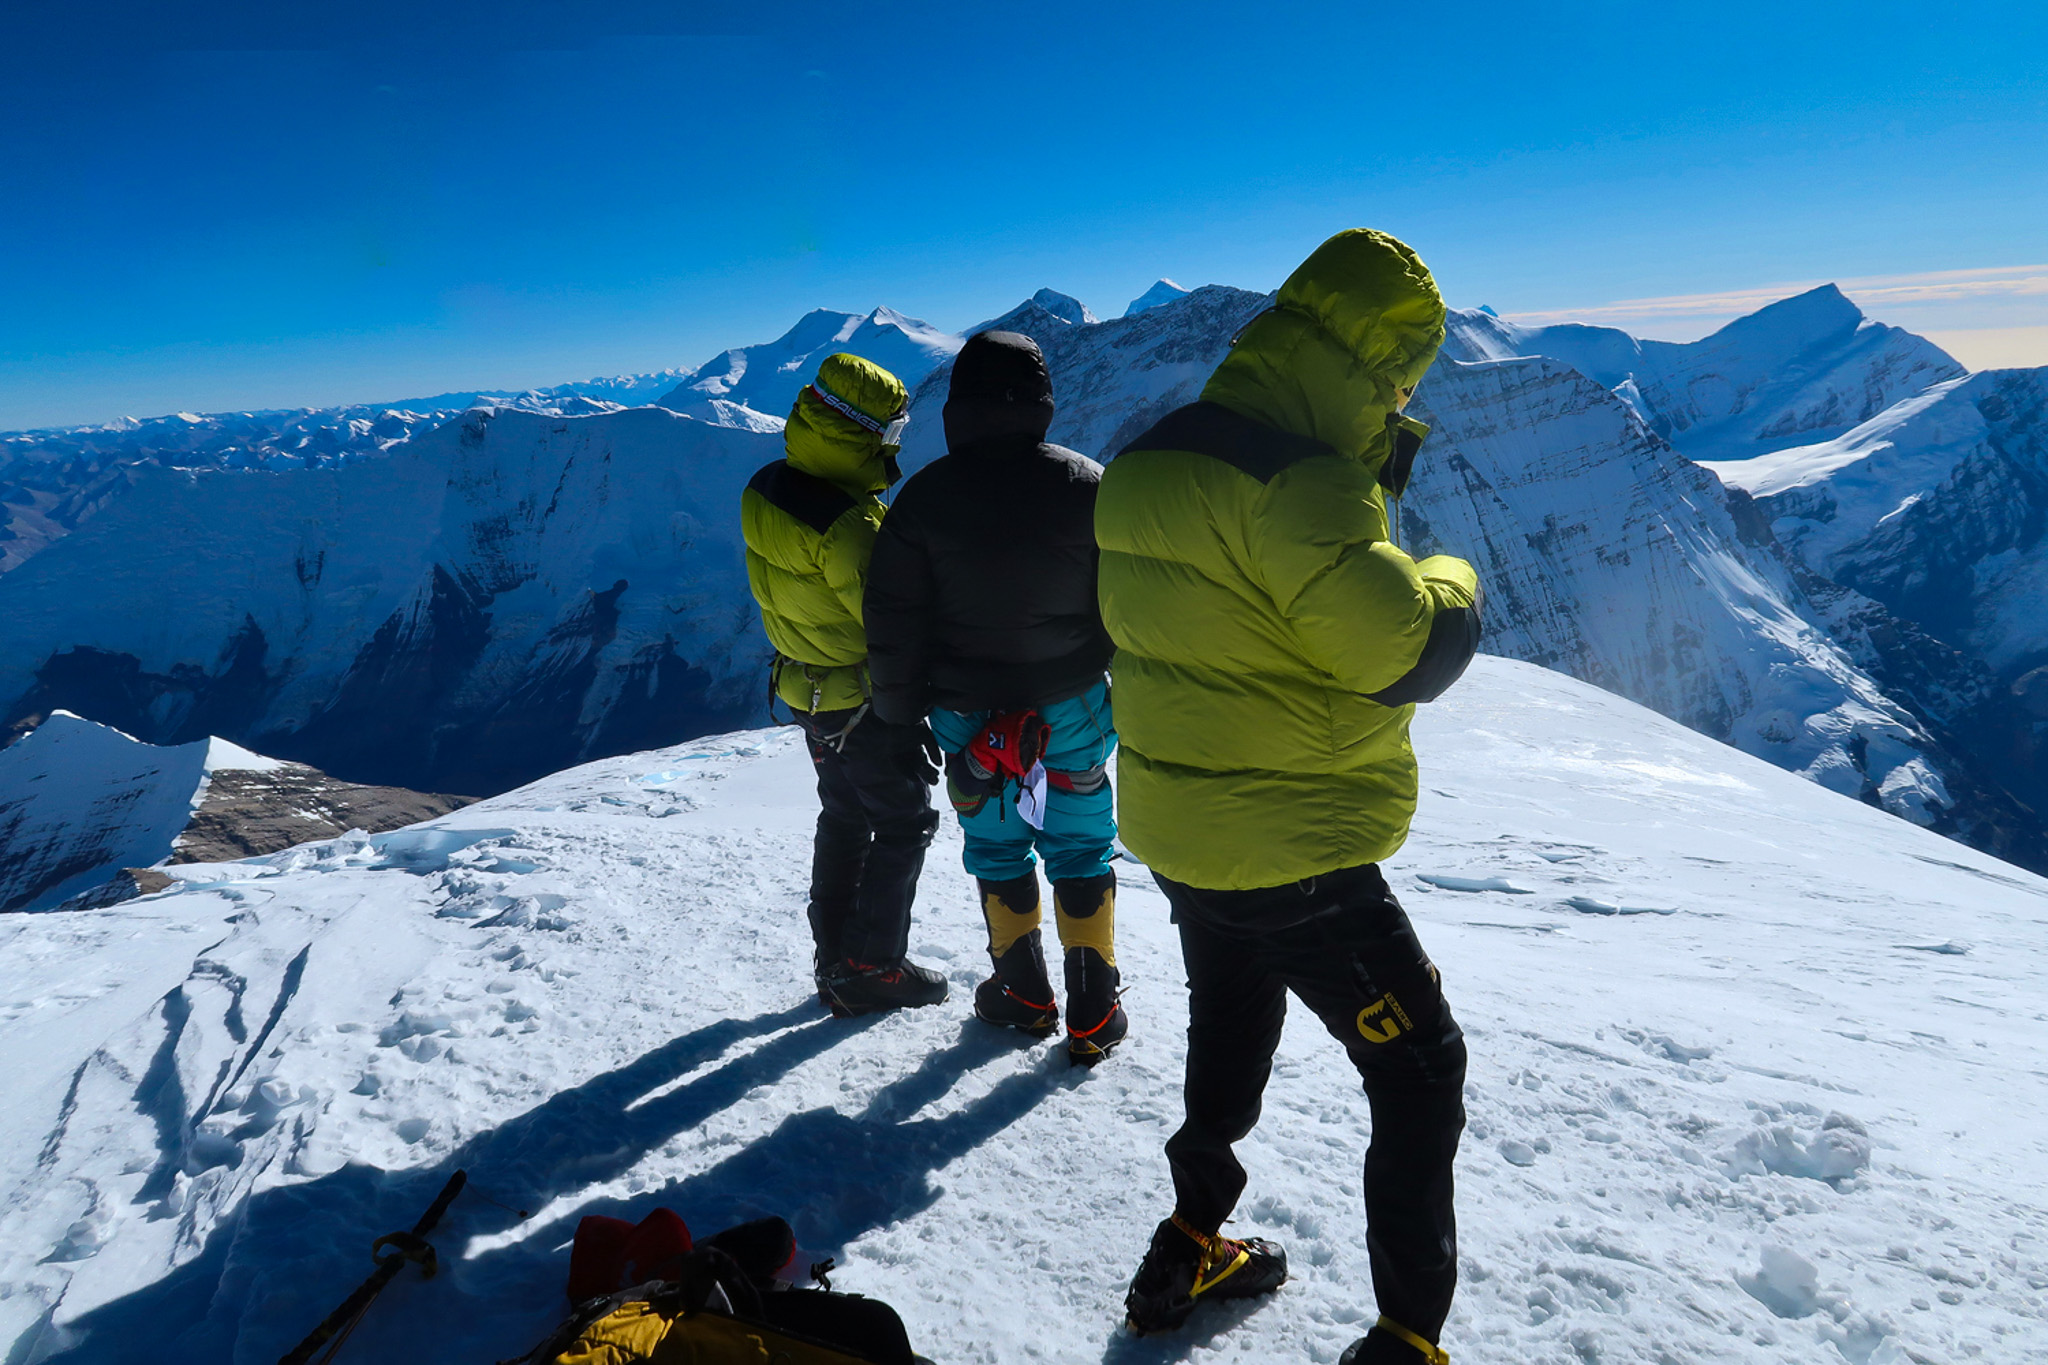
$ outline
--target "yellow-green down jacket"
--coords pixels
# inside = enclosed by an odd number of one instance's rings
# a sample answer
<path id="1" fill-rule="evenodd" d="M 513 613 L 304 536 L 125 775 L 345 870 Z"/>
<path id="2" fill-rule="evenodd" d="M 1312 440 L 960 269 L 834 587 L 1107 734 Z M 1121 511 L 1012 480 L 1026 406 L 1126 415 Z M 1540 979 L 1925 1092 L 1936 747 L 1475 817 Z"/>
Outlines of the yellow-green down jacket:
<path id="1" fill-rule="evenodd" d="M 750 585 L 770 641 L 778 653 L 776 692 L 787 705 L 801 711 L 836 710 L 861 706 L 868 694 L 862 597 L 871 551 L 885 509 L 877 494 L 897 481 L 896 446 L 831 406 L 807 385 L 795 402 L 785 428 L 786 457 L 759 470 L 742 495 L 742 526 Z M 816 384 L 881 427 L 900 412 L 907 401 L 904 386 L 888 371 L 854 355 L 834 354 L 822 363 Z"/>
<path id="2" fill-rule="evenodd" d="M 1425 265 L 1401 242 L 1359 229 L 1327 241 L 1281 286 L 1275 306 L 1249 323 L 1196 402 L 1169 415 L 1107 465 L 1096 507 L 1102 614 L 1115 643 L 1114 701 L 1120 738 L 1119 825 L 1130 849 L 1170 879 L 1213 890 L 1270 887 L 1389 857 L 1406 839 L 1419 776 L 1407 734 L 1414 701 L 1433 699 L 1461 673 L 1478 641 L 1478 583 L 1469 563 L 1443 555 L 1416 562 L 1390 542 L 1380 474 L 1393 448 L 1392 414 L 1432 361 L 1444 335 L 1444 307 Z"/>

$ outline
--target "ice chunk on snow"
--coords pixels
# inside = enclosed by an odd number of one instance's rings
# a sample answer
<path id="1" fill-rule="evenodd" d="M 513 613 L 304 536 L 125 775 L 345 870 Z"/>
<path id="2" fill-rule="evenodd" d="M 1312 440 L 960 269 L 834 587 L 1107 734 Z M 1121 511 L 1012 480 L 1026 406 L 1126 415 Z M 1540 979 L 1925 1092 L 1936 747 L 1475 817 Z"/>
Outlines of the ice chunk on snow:
<path id="1" fill-rule="evenodd" d="M 1474 878 L 1433 874 L 1417 874 L 1417 880 L 1442 889 L 1465 892 L 1485 892 L 1489 891 L 1520 895 L 1534 894 L 1530 889 L 1518 886 L 1501 877 Z"/>
<path id="2" fill-rule="evenodd" d="M 1802 1318 L 1812 1315 L 1820 1306 L 1817 1269 L 1804 1258 L 1782 1247 L 1767 1245 L 1762 1249 L 1758 1273 L 1737 1275 L 1740 1286 L 1780 1318 Z"/>

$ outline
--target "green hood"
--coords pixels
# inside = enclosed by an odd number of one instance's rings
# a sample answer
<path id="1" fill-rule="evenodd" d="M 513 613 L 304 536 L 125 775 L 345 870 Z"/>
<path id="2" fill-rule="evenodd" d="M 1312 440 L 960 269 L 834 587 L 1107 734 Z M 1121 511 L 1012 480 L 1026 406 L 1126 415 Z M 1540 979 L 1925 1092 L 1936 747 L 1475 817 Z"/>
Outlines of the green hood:
<path id="1" fill-rule="evenodd" d="M 1399 401 L 1398 389 L 1415 386 L 1434 359 L 1445 335 L 1445 308 L 1430 272 L 1413 250 L 1393 236 L 1369 229 L 1352 229 L 1326 240 L 1281 286 L 1273 306 L 1249 323 L 1200 396 L 1284 431 L 1315 438 L 1377 472 L 1390 450 L 1386 420 Z"/>
<path id="2" fill-rule="evenodd" d="M 901 476 L 894 459 L 898 448 L 822 401 L 808 384 L 794 403 L 785 427 L 785 450 L 790 466 L 826 480 L 855 496 L 878 492 L 891 486 Z M 827 357 L 820 367 L 815 383 L 879 424 L 885 424 L 904 409 L 907 397 L 904 385 L 887 370 L 853 354 L 839 353 Z"/>

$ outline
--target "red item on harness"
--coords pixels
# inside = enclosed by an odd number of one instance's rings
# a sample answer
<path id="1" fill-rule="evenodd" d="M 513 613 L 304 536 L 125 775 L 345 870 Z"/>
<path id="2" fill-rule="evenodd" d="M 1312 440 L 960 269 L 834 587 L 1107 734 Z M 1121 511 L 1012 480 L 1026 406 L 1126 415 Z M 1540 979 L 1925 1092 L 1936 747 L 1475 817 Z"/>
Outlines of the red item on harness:
<path id="1" fill-rule="evenodd" d="M 1051 738 L 1051 728 L 1035 709 L 993 713 L 968 745 L 968 753 L 979 767 L 998 779 L 1011 779 L 1026 783 L 1034 766 L 1041 761 Z"/>
<path id="2" fill-rule="evenodd" d="M 693 1241 L 684 1219 L 666 1207 L 655 1209 L 637 1225 L 602 1215 L 587 1215 L 579 1221 L 572 1244 L 568 1282 L 568 1297 L 576 1303 L 658 1279 L 672 1279 L 680 1274 L 682 1261 L 692 1250 Z"/>

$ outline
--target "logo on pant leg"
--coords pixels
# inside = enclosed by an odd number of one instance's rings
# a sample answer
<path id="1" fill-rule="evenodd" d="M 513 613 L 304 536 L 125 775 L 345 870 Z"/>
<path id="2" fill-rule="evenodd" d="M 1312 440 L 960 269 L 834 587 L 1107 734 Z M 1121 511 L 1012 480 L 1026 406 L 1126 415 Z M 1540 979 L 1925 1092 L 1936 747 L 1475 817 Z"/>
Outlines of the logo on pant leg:
<path id="1" fill-rule="evenodd" d="M 1385 1043 L 1394 1041 L 1405 1030 L 1412 1031 L 1413 1025 L 1392 993 L 1388 992 L 1361 1010 L 1356 1018 L 1359 1033 L 1370 1042 Z"/>

